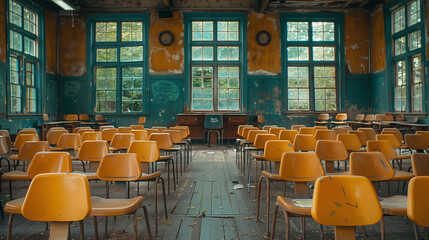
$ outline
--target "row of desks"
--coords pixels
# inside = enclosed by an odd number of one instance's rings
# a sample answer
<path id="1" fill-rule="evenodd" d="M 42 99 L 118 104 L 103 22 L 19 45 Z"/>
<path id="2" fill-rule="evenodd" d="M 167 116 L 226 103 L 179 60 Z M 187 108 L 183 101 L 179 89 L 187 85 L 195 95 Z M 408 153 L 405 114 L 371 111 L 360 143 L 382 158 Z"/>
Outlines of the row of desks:
<path id="1" fill-rule="evenodd" d="M 380 130 L 380 131 L 384 128 L 393 127 L 397 128 L 401 130 L 405 133 L 413 133 L 416 131 L 428 131 L 429 129 L 429 124 L 422 124 L 410 122 L 400 121 L 375 121 L 370 123 L 364 122 L 348 121 L 347 124 L 349 124 L 353 129 L 353 126 L 368 127 L 373 127 Z"/>
<path id="2" fill-rule="evenodd" d="M 81 121 L 58 121 L 56 122 L 47 122 L 42 124 L 42 139 L 45 140 L 46 140 L 46 135 L 50 128 L 55 127 L 68 127 L 72 129 L 73 129 L 80 126 L 81 125 Z"/>

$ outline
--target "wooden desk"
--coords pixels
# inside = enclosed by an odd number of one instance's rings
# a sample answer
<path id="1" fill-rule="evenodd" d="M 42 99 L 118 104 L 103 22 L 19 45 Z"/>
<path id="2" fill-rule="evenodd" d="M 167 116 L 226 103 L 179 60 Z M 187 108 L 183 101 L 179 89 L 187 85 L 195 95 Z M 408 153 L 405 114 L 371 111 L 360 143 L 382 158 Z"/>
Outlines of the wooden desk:
<path id="1" fill-rule="evenodd" d="M 46 135 L 50 128 L 55 127 L 61 127 L 70 126 L 72 130 L 77 127 L 80 126 L 81 121 L 58 121 L 56 122 L 47 122 L 42 124 L 42 139 L 45 140 L 46 140 Z"/>
<path id="2" fill-rule="evenodd" d="M 177 121 L 178 125 L 185 125 L 189 127 L 190 131 L 190 138 L 195 139 L 204 139 L 204 122 L 206 114 L 202 113 L 191 113 L 187 114 L 177 114 Z M 248 114 L 222 114 L 223 126 L 224 135 L 224 139 L 234 139 L 238 138 L 237 131 L 239 125 L 248 124 Z"/>

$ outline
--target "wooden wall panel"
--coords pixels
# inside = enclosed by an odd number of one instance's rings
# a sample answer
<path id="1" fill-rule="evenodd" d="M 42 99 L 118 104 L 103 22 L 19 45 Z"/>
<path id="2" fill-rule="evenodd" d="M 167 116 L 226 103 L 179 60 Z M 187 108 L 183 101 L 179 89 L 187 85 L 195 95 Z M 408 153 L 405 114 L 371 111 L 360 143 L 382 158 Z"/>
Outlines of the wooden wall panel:
<path id="1" fill-rule="evenodd" d="M 178 11 L 174 11 L 174 19 L 158 19 L 158 12 L 151 12 L 151 21 L 149 31 L 149 53 L 150 63 L 149 61 L 150 74 L 164 74 L 162 75 L 180 74 L 180 75 L 184 73 L 184 28 L 182 14 Z M 174 36 L 174 42 L 169 46 L 163 46 L 159 41 L 159 34 L 164 31 L 170 31 Z"/>
<path id="2" fill-rule="evenodd" d="M 386 67 L 386 50 L 385 37 L 384 26 L 383 9 L 381 5 L 372 12 L 371 17 L 371 44 L 370 48 L 371 54 L 371 73 L 374 73 L 384 71 Z"/>
<path id="3" fill-rule="evenodd" d="M 369 42 L 368 19 L 368 14 L 364 13 L 350 13 L 345 15 L 345 24 L 344 28 L 345 32 L 345 66 L 346 74 L 369 74 Z"/>
<path id="4" fill-rule="evenodd" d="M 84 76 L 86 72 L 86 16 L 82 14 L 73 18 L 68 16 L 60 18 L 60 37 L 59 41 L 60 61 L 60 76 Z"/>
<path id="5" fill-rule="evenodd" d="M 46 72 L 55 75 L 57 74 L 57 19 L 57 14 L 51 11 L 47 10 L 45 10 L 45 21 L 46 31 L 45 35 L 46 47 Z"/>
<path id="6" fill-rule="evenodd" d="M 248 71 L 249 75 L 277 75 L 281 73 L 281 54 L 280 29 L 279 18 L 277 14 L 265 14 L 254 12 L 250 12 L 248 16 L 247 41 Z M 258 32 L 263 30 L 269 32 L 271 36 L 271 42 L 266 46 L 261 46 L 257 43 L 256 38 Z"/>
<path id="7" fill-rule="evenodd" d="M 6 46 L 7 48 L 6 41 L 7 43 L 6 34 L 6 0 L 0 0 L 0 62 L 6 62 Z"/>

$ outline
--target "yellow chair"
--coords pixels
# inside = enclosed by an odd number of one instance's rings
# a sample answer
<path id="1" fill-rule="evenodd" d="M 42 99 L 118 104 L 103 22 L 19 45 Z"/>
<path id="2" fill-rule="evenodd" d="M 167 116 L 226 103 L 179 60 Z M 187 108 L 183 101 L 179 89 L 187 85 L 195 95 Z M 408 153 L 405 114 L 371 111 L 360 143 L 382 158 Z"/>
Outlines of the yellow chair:
<path id="1" fill-rule="evenodd" d="M 386 133 L 386 132 L 383 134 L 376 134 L 376 136 L 375 140 L 387 140 L 391 143 L 393 148 L 396 149 L 398 149 L 401 145 L 401 143 L 395 135 L 391 133 Z"/>
<path id="2" fill-rule="evenodd" d="M 270 186 L 269 188 L 270 181 L 285 181 L 294 183 L 295 199 L 308 198 L 308 193 L 307 182 L 315 181 L 319 177 L 325 174 L 321 163 L 316 153 L 312 152 L 285 152 L 282 157 L 279 172 L 278 174 L 274 174 L 263 171 L 259 183 L 259 190 L 261 186 L 262 179 L 265 178 L 267 182 L 267 209 L 266 230 L 269 235 L 269 222 L 270 200 Z M 260 191 L 258 191 L 257 210 L 257 219 L 259 219 Z M 305 232 L 304 225 L 303 226 L 303 233 Z M 302 222 L 304 221 L 302 217 Z"/>
<path id="3" fill-rule="evenodd" d="M 81 147 L 78 152 L 77 157 L 71 159 L 76 160 L 86 161 L 90 162 L 90 166 L 88 172 L 80 173 L 86 176 L 90 180 L 98 180 L 96 173 L 98 169 L 100 162 L 105 155 L 109 154 L 109 147 L 107 141 L 101 140 L 87 140 L 82 143 Z"/>
<path id="4" fill-rule="evenodd" d="M 156 129 L 161 133 L 165 130 L 167 130 L 167 127 L 159 126 L 153 126 L 152 129 Z"/>
<path id="5" fill-rule="evenodd" d="M 83 143 L 84 141 L 91 140 L 102 140 L 102 133 L 100 132 L 84 132 L 82 135 L 81 142 Z"/>
<path id="6" fill-rule="evenodd" d="M 37 134 L 22 134 L 16 138 L 14 144 L 13 143 L 13 148 L 10 150 L 18 151 L 25 142 L 30 141 L 39 141 L 39 138 Z"/>
<path id="7" fill-rule="evenodd" d="M 0 135 L 0 167 L 1 165 L 1 160 L 5 160 L 7 162 L 8 166 L 8 171 L 11 171 L 11 168 L 9 159 L 3 156 L 10 153 L 10 140 L 8 143 L 7 136 L 4 136 Z"/>
<path id="8" fill-rule="evenodd" d="M 131 144 L 135 139 L 134 134 L 130 133 L 116 133 L 113 137 L 111 143 L 110 141 L 110 146 L 109 150 L 112 151 L 124 151 L 128 149 Z"/>
<path id="9" fill-rule="evenodd" d="M 109 125 L 111 124 L 110 122 L 106 122 L 106 120 L 104 116 L 102 115 L 95 115 L 95 117 L 96 125 L 99 126 Z"/>
<path id="10" fill-rule="evenodd" d="M 373 114 L 367 114 L 364 119 L 364 121 L 359 124 L 362 126 L 372 126 L 373 122 L 374 120 L 375 122 L 375 115 Z"/>
<path id="11" fill-rule="evenodd" d="M 339 127 L 335 127 L 331 129 L 337 134 L 335 135 L 342 134 L 348 134 L 348 130 L 349 132 L 350 130 L 345 128 Z"/>
<path id="12" fill-rule="evenodd" d="M 146 117 L 139 117 L 138 122 L 138 124 L 143 125 L 146 123 Z"/>
<path id="13" fill-rule="evenodd" d="M 140 130 L 134 129 L 130 132 L 135 135 L 135 140 L 148 140 L 148 134 L 146 130 Z"/>
<path id="14" fill-rule="evenodd" d="M 315 151 L 318 156 L 320 160 L 324 160 L 325 162 L 326 173 L 334 173 L 335 171 L 334 162 L 337 161 L 345 161 L 348 159 L 349 155 L 342 141 L 336 140 L 318 140 L 316 144 Z"/>
<path id="15" fill-rule="evenodd" d="M 158 146 L 156 141 L 143 141 L 137 140 L 132 143 L 128 149 L 128 153 L 132 153 L 136 154 L 141 166 L 142 171 L 142 175 L 137 181 L 155 181 L 155 205 L 154 203 L 155 211 L 155 216 L 156 236 L 158 233 L 158 209 L 157 211 L 158 200 L 157 189 L 159 180 L 161 180 L 163 193 L 165 218 L 168 219 L 167 212 L 165 189 L 164 179 L 161 176 L 161 172 L 159 171 L 149 173 L 149 163 L 153 163 L 157 162 L 160 156 Z M 139 182 L 137 182 L 137 195 L 139 195 Z"/>
<path id="16" fill-rule="evenodd" d="M 130 125 L 130 127 L 134 130 L 144 130 L 144 125 Z"/>
<path id="17" fill-rule="evenodd" d="M 429 227 L 429 209 L 427 206 L 428 193 L 429 185 L 429 176 L 420 176 L 412 179 L 409 183 L 408 189 L 407 204 L 407 216 L 414 224 L 415 239 L 418 239 L 417 225 L 425 227 Z"/>
<path id="18" fill-rule="evenodd" d="M 189 128 L 188 128 L 185 126 L 177 126 L 175 127 L 170 127 L 169 130 L 179 130 L 181 134 L 182 140 L 180 143 L 177 143 L 178 145 L 186 147 L 185 148 L 186 162 L 188 165 L 191 158 L 191 146 L 192 144 L 191 139 L 186 138 L 189 136 Z"/>
<path id="19" fill-rule="evenodd" d="M 420 134 L 424 136 L 429 140 L 429 131 L 416 131 L 415 134 Z"/>
<path id="20" fill-rule="evenodd" d="M 316 140 L 314 136 L 309 134 L 297 134 L 295 137 L 293 144 L 294 144 L 294 149 L 297 151 L 313 151 L 315 150 Z"/>
<path id="21" fill-rule="evenodd" d="M 399 129 L 395 128 L 383 128 L 382 132 L 380 133 L 383 134 L 392 134 L 396 137 L 398 141 L 401 145 L 400 148 L 406 148 L 405 144 L 404 146 L 403 143 L 403 136 L 401 132 L 400 133 Z"/>
<path id="22" fill-rule="evenodd" d="M 77 127 L 73 129 L 73 133 L 78 133 L 79 130 L 84 129 L 91 129 L 91 128 L 87 126 L 82 126 L 84 127 L 81 126 L 79 127 Z M 66 128 L 61 128 L 64 129 Z"/>
<path id="23" fill-rule="evenodd" d="M 112 128 L 116 128 L 112 125 L 104 125 L 99 127 L 99 132 L 101 132 L 105 129 Z"/>
<path id="24" fill-rule="evenodd" d="M 415 176 L 429 176 L 429 154 L 427 153 L 415 153 L 411 155 L 412 162 L 412 166 L 413 172 Z"/>
<path id="25" fill-rule="evenodd" d="M 303 127 L 299 129 L 299 134 L 309 134 L 314 136 L 316 131 L 316 128 L 312 127 Z"/>
<path id="26" fill-rule="evenodd" d="M 131 133 L 132 127 L 118 127 L 118 133 Z"/>
<path id="27" fill-rule="evenodd" d="M 292 125 L 291 128 L 291 130 L 294 130 L 299 131 L 301 127 L 307 127 L 304 125 Z"/>
<path id="28" fill-rule="evenodd" d="M 31 183 L 22 205 L 22 215 L 27 219 L 34 221 L 43 221 L 51 223 L 49 239 L 67 239 L 69 236 L 70 223 L 74 221 L 82 221 L 91 211 L 91 206 L 90 193 L 88 181 L 85 177 L 79 174 L 51 173 L 37 175 Z M 83 231 L 81 231 L 81 239 L 83 239 Z"/>
<path id="29" fill-rule="evenodd" d="M 320 129 L 323 129 L 328 130 L 328 127 L 326 126 L 315 126 L 313 127 L 317 130 L 316 131 Z"/>
<path id="30" fill-rule="evenodd" d="M 179 163 L 180 165 L 180 170 L 181 176 L 184 171 L 185 173 L 186 165 L 186 161 L 184 161 L 183 158 L 182 146 L 186 144 L 187 143 L 182 142 L 182 134 L 179 130 L 167 129 L 169 130 L 164 130 L 163 133 L 167 133 L 170 134 L 173 145 L 179 146 L 181 147 L 175 148 L 177 147 L 172 148 L 169 150 L 166 151 L 169 152 L 176 152 L 180 157 Z"/>
<path id="31" fill-rule="evenodd" d="M 367 139 L 365 133 L 361 131 L 348 131 L 348 134 L 353 134 L 357 135 L 360 141 L 362 146 L 365 147 L 366 145 Z"/>
<path id="32" fill-rule="evenodd" d="M 367 140 L 375 140 L 376 134 L 375 130 L 372 128 L 358 128 L 358 131 L 363 131 L 366 136 Z"/>
<path id="33" fill-rule="evenodd" d="M 78 115 L 76 114 L 67 114 L 65 118 L 65 121 L 78 121 Z"/>
<path id="34" fill-rule="evenodd" d="M 108 142 L 111 142 L 113 138 L 113 137 L 117 132 L 118 134 L 118 129 L 114 128 L 109 128 L 101 130 L 102 134 L 102 139 Z"/>
<path id="35" fill-rule="evenodd" d="M 280 136 L 279 134 L 278 140 L 288 140 L 293 143 L 295 139 L 295 137 L 298 133 L 298 131 L 296 130 L 284 130 L 280 131 Z"/>
<path id="36" fill-rule="evenodd" d="M 348 117 L 347 113 L 338 113 L 335 118 L 335 121 L 331 121 L 331 124 L 338 126 L 339 125 L 345 125 L 347 124 L 346 121 L 348 118 Z"/>
<path id="37" fill-rule="evenodd" d="M 6 139 L 8 145 L 10 149 L 12 145 L 10 134 L 8 130 L 0 130 L 0 136 L 4 136 Z"/>
<path id="38" fill-rule="evenodd" d="M 405 144 L 411 149 L 416 151 L 417 152 L 423 152 L 428 149 L 429 149 L 429 140 L 426 136 L 419 134 L 405 134 L 404 138 L 405 140 Z"/>
<path id="39" fill-rule="evenodd" d="M 73 158 L 74 154 L 74 150 L 75 148 L 79 148 L 81 145 L 81 135 L 78 133 L 65 133 L 60 136 L 56 145 L 57 147 L 50 150 L 63 151 L 69 151 L 70 154 Z"/>
<path id="40" fill-rule="evenodd" d="M 147 131 L 149 136 L 153 133 L 161 133 L 163 132 L 158 129 L 145 129 L 147 128 L 143 129 Z"/>
<path id="41" fill-rule="evenodd" d="M 327 125 L 330 118 L 329 114 L 328 114 L 322 113 L 324 114 L 319 114 L 316 122 L 315 120 L 314 123 L 316 125 L 320 125 L 325 126 Z"/>
<path id="42" fill-rule="evenodd" d="M 315 135 L 316 142 L 318 140 L 336 140 L 336 136 L 337 136 L 336 132 L 332 130 L 322 129 L 317 129 Z"/>
<path id="43" fill-rule="evenodd" d="M 280 133 L 282 130 L 287 130 L 286 128 L 282 127 L 272 127 L 271 129 L 270 127 L 269 134 L 273 134 L 276 135 L 277 139 L 278 137 L 279 139 Z"/>
<path id="44" fill-rule="evenodd" d="M 88 132 L 95 132 L 94 129 L 80 129 L 76 132 L 79 133 L 82 137 L 83 133 Z"/>
<path id="45" fill-rule="evenodd" d="M 41 152 L 49 151 L 49 146 L 48 142 L 44 141 L 26 141 L 21 147 L 17 155 L 12 155 L 10 156 L 10 160 L 24 161 L 23 162 L 23 171 L 25 171 L 25 162 L 31 162 L 31 161 L 36 153 Z"/>
<path id="46" fill-rule="evenodd" d="M 382 217 L 383 213 L 376 193 L 371 183 L 366 177 L 358 176 L 330 176 L 318 178 L 315 184 L 313 199 L 311 210 L 311 214 L 315 221 L 323 225 L 331 225 L 335 226 L 335 239 L 355 239 L 355 226 L 370 225 L 377 223 Z"/>
<path id="47" fill-rule="evenodd" d="M 276 125 L 265 125 L 262 127 L 262 131 L 263 130 L 269 131 L 270 128 L 275 127 L 279 127 Z"/>
<path id="48" fill-rule="evenodd" d="M 356 134 L 338 134 L 337 136 L 337 140 L 339 140 L 343 142 L 346 148 L 349 152 L 359 151 L 363 151 L 365 150 L 360 148 L 362 148 L 362 144 L 359 138 Z"/>
<path id="49" fill-rule="evenodd" d="M 22 129 L 17 133 L 16 138 L 20 135 L 23 134 L 37 134 L 37 132 L 35 128 L 25 128 L 23 129 Z"/>
<path id="50" fill-rule="evenodd" d="M 146 225 L 149 239 L 152 239 L 148 214 L 146 206 L 142 204 L 144 199 L 141 195 L 130 199 L 115 199 L 109 198 L 109 186 L 111 181 L 127 182 L 138 180 L 142 174 L 140 164 L 136 155 L 132 153 L 120 153 L 118 154 L 109 154 L 104 156 L 97 171 L 97 175 L 99 179 L 106 182 L 106 198 L 95 196 L 91 197 L 91 202 L 92 208 L 90 216 L 93 216 L 96 239 L 98 239 L 98 228 L 97 217 L 106 217 L 105 230 L 105 235 L 108 236 L 108 223 L 107 218 L 110 216 L 119 216 L 123 215 L 134 214 L 134 239 L 138 239 L 137 222 L 138 220 L 137 213 L 140 208 L 144 209 Z"/>
<path id="51" fill-rule="evenodd" d="M 51 147 L 52 146 L 54 147 L 51 149 L 55 149 L 54 146 L 56 146 L 57 143 L 61 136 L 62 135 L 68 133 L 66 134 L 70 133 L 66 130 L 64 129 L 59 129 L 55 130 L 51 130 L 47 133 L 46 138 Z"/>

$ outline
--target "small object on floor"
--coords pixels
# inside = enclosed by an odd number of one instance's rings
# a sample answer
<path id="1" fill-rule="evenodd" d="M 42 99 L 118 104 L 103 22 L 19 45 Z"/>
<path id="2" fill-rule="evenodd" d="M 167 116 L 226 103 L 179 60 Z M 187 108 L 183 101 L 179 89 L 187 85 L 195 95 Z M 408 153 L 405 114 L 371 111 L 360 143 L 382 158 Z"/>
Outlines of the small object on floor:
<path id="1" fill-rule="evenodd" d="M 234 185 L 234 190 L 241 189 L 243 189 L 243 185 L 241 184 L 236 184 L 238 185 Z"/>

